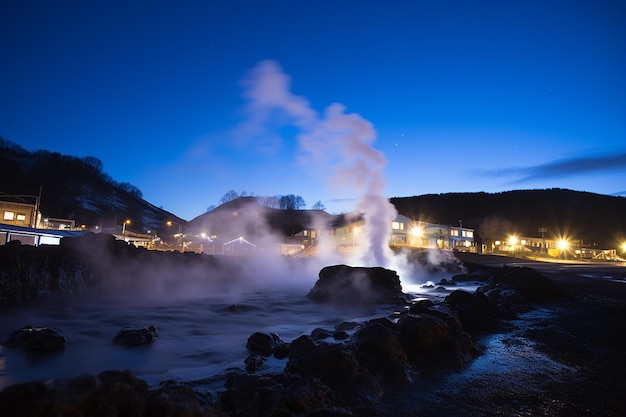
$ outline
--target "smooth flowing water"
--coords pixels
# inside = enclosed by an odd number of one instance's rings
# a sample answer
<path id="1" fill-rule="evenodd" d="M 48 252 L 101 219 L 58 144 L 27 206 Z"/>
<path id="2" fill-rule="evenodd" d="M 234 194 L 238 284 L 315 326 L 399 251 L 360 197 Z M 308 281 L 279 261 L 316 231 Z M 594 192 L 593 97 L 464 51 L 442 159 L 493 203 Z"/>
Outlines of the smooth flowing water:
<path id="1" fill-rule="evenodd" d="M 189 380 L 210 377 L 229 367 L 244 367 L 243 360 L 251 353 L 245 348 L 248 337 L 256 331 L 277 333 L 283 341 L 288 342 L 319 327 L 332 330 L 336 324 L 346 321 L 363 322 L 370 318 L 388 316 L 395 310 L 391 305 L 361 306 L 340 306 L 315 303 L 305 296 L 317 279 L 318 267 L 306 268 L 296 275 L 291 271 L 257 265 L 236 278 L 220 276 L 218 286 L 213 278 L 210 283 L 184 279 L 185 274 L 170 272 L 181 277 L 176 285 L 147 281 L 143 288 L 133 284 L 131 292 L 117 285 L 114 292 L 99 293 L 86 296 L 65 296 L 27 305 L 3 307 L 0 311 L 0 337 L 2 341 L 14 331 L 28 325 L 36 327 L 54 327 L 67 338 L 66 348 L 51 352 L 32 352 L 0 346 L 0 389 L 15 383 L 43 379 L 68 377 L 108 370 L 129 369 L 153 386 L 164 379 Z M 127 347 L 112 343 L 113 338 L 122 327 L 142 327 L 154 324 L 158 330 L 158 339 L 152 344 L 135 347 Z M 403 284 L 406 293 L 424 292 L 414 280 L 414 285 Z M 423 276 L 417 280 L 425 283 L 436 278 L 432 276 Z M 247 273 L 256 279 L 246 278 Z M 285 367 L 281 361 L 276 366 Z"/>

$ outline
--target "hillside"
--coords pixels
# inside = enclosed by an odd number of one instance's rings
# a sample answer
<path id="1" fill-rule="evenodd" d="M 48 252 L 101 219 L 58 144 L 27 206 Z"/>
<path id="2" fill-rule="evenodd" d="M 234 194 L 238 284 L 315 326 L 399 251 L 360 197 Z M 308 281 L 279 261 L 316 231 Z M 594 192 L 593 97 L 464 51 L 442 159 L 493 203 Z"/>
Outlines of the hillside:
<path id="1" fill-rule="evenodd" d="M 458 225 L 462 221 L 462 226 L 475 229 L 477 240 L 499 239 L 511 233 L 539 237 L 539 228 L 547 228 L 546 237 L 563 236 L 582 240 L 585 246 L 600 248 L 617 248 L 626 238 L 626 198 L 561 189 L 521 190 L 498 193 L 452 193 L 390 198 L 399 213 L 413 219 L 442 224 Z M 0 195 L 38 195 L 41 188 L 41 211 L 44 216 L 71 219 L 88 227 L 100 226 L 105 229 L 120 225 L 126 218 L 131 220 L 130 230 L 141 232 L 153 229 L 163 236 L 173 234 L 179 230 L 165 226 L 167 221 L 174 221 L 187 230 L 200 230 L 211 224 L 221 223 L 221 213 L 228 213 L 227 218 L 240 209 L 228 203 L 187 222 L 143 200 L 140 190 L 128 183 L 118 183 L 103 171 L 102 163 L 95 157 L 78 158 L 42 150 L 30 152 L 0 137 Z M 276 210 L 260 206 L 240 212 L 239 224 L 256 231 L 259 226 L 259 219 L 266 220 L 272 229 L 279 230 L 285 235 L 296 233 L 327 214 L 321 211 L 307 210 Z M 239 202 L 252 202 L 252 197 Z"/>
<path id="2" fill-rule="evenodd" d="M 148 230 L 167 230 L 165 225 L 167 221 L 185 222 L 172 214 L 157 207 L 142 199 L 141 191 L 127 183 L 118 183 L 103 171 L 101 161 L 94 157 L 78 158 L 44 150 L 30 152 L 11 142 L 0 138 L 0 196 L 19 195 L 37 196 L 41 190 L 40 211 L 44 217 L 71 219 L 90 228 L 98 226 L 105 229 L 121 225 L 125 219 L 132 220 L 129 229 L 142 233 Z"/>
<path id="3" fill-rule="evenodd" d="M 531 237 L 540 237 L 539 228 L 547 228 L 546 237 L 565 236 L 576 239 L 582 239 L 585 246 L 600 248 L 617 248 L 626 238 L 626 198 L 562 189 L 548 189 L 546 190 L 521 190 L 498 193 L 463 193 L 431 194 L 409 197 L 398 197 L 390 199 L 400 213 L 410 218 L 437 223 L 458 225 L 461 220 L 463 226 L 476 229 L 477 238 L 487 240 L 504 236 L 513 233 Z"/>

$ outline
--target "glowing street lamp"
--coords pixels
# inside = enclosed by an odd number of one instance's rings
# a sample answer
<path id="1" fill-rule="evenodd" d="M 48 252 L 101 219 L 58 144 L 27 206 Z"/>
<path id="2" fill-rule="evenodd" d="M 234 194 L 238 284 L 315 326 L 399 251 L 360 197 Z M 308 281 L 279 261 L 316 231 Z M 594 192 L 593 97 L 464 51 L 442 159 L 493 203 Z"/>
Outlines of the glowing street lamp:
<path id="1" fill-rule="evenodd" d="M 514 235 L 510 235 L 508 239 L 508 243 L 510 251 L 515 255 L 516 247 L 518 243 L 518 237 Z"/>
<path id="2" fill-rule="evenodd" d="M 127 219 L 123 222 L 122 231 L 122 235 L 124 235 L 126 231 L 126 226 L 131 224 L 131 221 Z"/>
<path id="3" fill-rule="evenodd" d="M 562 252 L 564 255 L 564 260 L 565 258 L 565 252 L 569 247 L 569 241 L 568 241 L 565 239 L 559 239 L 557 242 L 557 247 L 559 250 L 559 256 L 560 256 Z"/>
<path id="4" fill-rule="evenodd" d="M 180 236 L 181 240 L 181 252 L 184 252 L 184 243 L 182 233 L 182 227 L 180 223 L 169 221 L 167 221 L 166 224 L 169 227 L 173 226 L 174 224 L 178 225 L 178 235 Z"/>

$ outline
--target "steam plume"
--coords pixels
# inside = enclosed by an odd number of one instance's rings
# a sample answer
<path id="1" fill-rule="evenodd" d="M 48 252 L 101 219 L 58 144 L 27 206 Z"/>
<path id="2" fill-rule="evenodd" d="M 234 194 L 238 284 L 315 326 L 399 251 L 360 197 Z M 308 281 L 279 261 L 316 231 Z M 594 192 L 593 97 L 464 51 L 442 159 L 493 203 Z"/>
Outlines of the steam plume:
<path id="1" fill-rule="evenodd" d="M 309 162 L 306 166 L 313 166 L 331 173 L 326 179 L 331 186 L 358 193 L 358 201 L 356 210 L 363 213 L 365 219 L 364 238 L 361 242 L 361 262 L 386 267 L 390 263 L 391 253 L 388 244 L 391 222 L 396 215 L 395 207 L 382 195 L 386 184 L 383 174 L 386 159 L 383 154 L 372 146 L 377 135 L 371 123 L 355 113 L 346 113 L 343 105 L 335 103 L 330 105 L 321 116 L 311 108 L 310 103 L 305 98 L 291 94 L 291 80 L 274 61 L 263 61 L 250 71 L 245 78 L 243 83 L 245 90 L 244 95 L 248 101 L 247 109 L 248 119 L 244 129 L 250 134 L 257 135 L 267 132 L 269 123 L 284 122 L 289 123 L 299 128 L 300 160 Z"/>

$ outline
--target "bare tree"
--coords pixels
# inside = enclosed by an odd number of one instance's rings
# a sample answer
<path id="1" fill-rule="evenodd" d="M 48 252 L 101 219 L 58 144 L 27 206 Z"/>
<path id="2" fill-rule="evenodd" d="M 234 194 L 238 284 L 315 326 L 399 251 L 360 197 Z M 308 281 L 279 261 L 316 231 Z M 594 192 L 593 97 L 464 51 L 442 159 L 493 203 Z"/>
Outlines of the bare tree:
<path id="1" fill-rule="evenodd" d="M 239 195 L 236 191 L 232 190 L 229 190 L 228 192 L 224 194 L 224 195 L 220 200 L 221 203 L 223 204 L 234 200 L 238 198 L 240 196 Z"/>
<path id="2" fill-rule="evenodd" d="M 326 208 L 324 204 L 320 201 L 318 200 L 312 207 L 313 210 L 325 210 Z"/>
<path id="3" fill-rule="evenodd" d="M 277 196 L 257 196 L 257 202 L 261 205 L 270 208 L 280 208 L 280 204 L 279 199 Z"/>
<path id="4" fill-rule="evenodd" d="M 292 194 L 288 195 L 282 196 L 279 199 L 280 204 L 280 208 L 286 210 L 298 210 L 303 208 L 307 205 L 304 200 L 301 196 L 297 196 Z"/>

